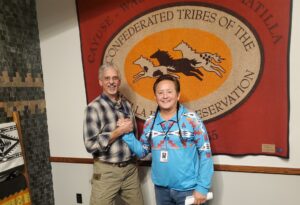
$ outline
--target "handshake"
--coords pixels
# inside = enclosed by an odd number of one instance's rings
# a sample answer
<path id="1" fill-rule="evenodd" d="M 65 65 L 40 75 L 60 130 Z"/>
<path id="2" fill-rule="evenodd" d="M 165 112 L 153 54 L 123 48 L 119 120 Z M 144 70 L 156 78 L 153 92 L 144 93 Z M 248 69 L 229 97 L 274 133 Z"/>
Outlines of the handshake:
<path id="1" fill-rule="evenodd" d="M 131 119 L 129 118 L 121 118 L 123 119 L 119 119 L 117 122 L 117 127 L 121 133 L 122 135 L 130 132 L 133 131 L 133 123 Z"/>

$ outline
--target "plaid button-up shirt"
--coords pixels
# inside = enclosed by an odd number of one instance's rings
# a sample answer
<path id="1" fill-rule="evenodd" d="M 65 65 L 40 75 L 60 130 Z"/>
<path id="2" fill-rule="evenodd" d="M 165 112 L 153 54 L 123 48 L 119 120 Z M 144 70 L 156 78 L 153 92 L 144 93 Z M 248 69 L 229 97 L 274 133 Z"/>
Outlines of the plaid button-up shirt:
<path id="1" fill-rule="evenodd" d="M 120 138 L 119 138 L 111 144 L 109 144 L 109 140 L 112 132 L 116 129 L 118 119 L 123 118 L 130 118 L 133 120 L 134 128 L 134 133 L 136 130 L 136 125 L 132 111 L 130 103 L 126 100 L 124 96 L 119 95 L 119 100 L 114 102 L 110 99 L 104 94 L 102 94 L 96 98 L 89 104 L 85 110 L 84 119 L 84 129 L 83 133 L 84 143 L 86 148 L 88 152 L 92 154 L 94 158 L 98 158 L 99 160 L 113 163 L 127 161 L 131 159 L 131 152 L 129 148 L 125 142 Z"/>

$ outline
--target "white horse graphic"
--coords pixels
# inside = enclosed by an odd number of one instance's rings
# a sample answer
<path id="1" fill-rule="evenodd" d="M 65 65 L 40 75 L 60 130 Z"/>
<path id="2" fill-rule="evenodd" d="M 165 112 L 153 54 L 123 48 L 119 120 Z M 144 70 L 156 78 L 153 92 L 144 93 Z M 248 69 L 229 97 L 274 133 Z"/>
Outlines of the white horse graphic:
<path id="1" fill-rule="evenodd" d="M 142 69 L 143 70 L 139 72 L 133 76 L 133 81 L 134 83 L 143 78 L 157 78 L 161 76 L 161 75 L 168 74 L 172 75 L 178 78 L 179 78 L 178 76 L 169 72 L 170 70 L 174 70 L 174 68 L 166 66 L 154 66 L 152 62 L 148 59 L 144 57 L 141 55 L 138 59 L 134 61 L 135 66 L 136 65 L 139 65 Z"/>
<path id="2" fill-rule="evenodd" d="M 182 42 L 178 44 L 175 48 L 172 49 L 175 51 L 181 51 L 183 58 L 186 58 L 191 60 L 193 59 L 197 61 L 197 64 L 194 66 L 198 68 L 202 68 L 205 70 L 209 72 L 213 72 L 220 77 L 222 77 L 222 73 L 226 73 L 223 67 L 213 62 L 214 61 L 217 63 L 221 63 L 224 58 L 223 58 L 216 53 L 214 54 L 207 52 L 198 52 L 195 50 L 189 45 L 186 42 L 182 41 Z"/>

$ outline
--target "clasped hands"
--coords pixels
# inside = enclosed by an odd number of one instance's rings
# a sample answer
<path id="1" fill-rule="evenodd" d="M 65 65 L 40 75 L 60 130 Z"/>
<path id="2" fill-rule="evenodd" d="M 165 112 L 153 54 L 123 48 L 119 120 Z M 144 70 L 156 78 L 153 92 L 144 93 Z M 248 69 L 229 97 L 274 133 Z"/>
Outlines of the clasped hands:
<path id="1" fill-rule="evenodd" d="M 119 129 L 119 131 L 123 134 L 128 133 L 132 131 L 133 131 L 133 123 L 131 119 L 129 118 L 122 118 L 118 120 L 117 123 L 117 129 Z"/>

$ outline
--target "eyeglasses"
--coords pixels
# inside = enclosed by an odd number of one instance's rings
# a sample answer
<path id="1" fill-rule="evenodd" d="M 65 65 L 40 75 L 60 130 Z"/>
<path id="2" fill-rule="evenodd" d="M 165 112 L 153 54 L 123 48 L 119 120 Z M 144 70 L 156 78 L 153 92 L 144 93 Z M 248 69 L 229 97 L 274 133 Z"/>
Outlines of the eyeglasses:
<path id="1" fill-rule="evenodd" d="M 115 76 L 113 77 L 104 77 L 104 81 L 106 82 L 115 81 L 113 82 L 119 81 L 119 77 Z"/>

